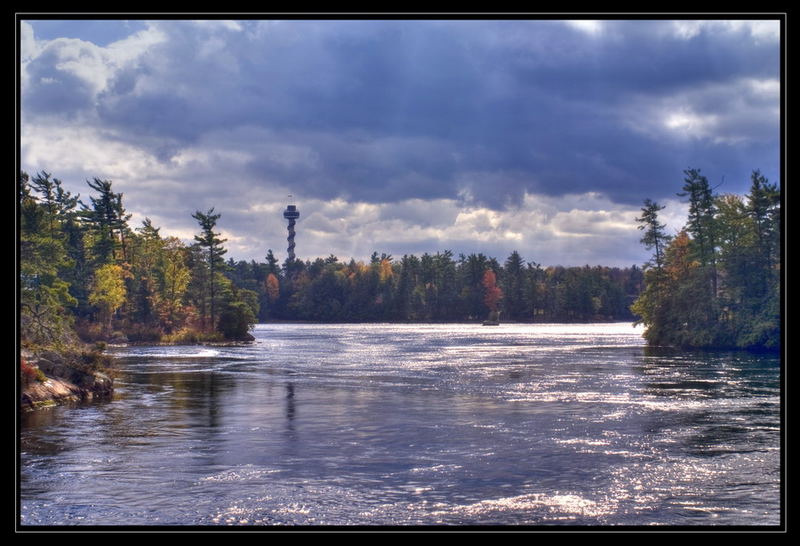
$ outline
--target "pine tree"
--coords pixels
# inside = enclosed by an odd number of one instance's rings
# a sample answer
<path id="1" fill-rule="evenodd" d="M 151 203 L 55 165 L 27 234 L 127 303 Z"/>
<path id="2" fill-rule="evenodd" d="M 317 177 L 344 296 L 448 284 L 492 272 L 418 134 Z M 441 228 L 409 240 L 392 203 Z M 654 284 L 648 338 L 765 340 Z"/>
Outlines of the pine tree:
<path id="1" fill-rule="evenodd" d="M 670 239 L 670 237 L 664 232 L 666 226 L 660 223 L 658 217 L 658 213 L 665 208 L 646 198 L 642 209 L 642 215 L 635 220 L 640 223 L 638 229 L 643 230 L 644 234 L 640 241 L 649 250 L 654 250 L 654 256 L 651 263 L 659 270 L 663 267 L 664 255 L 664 250 Z"/>
<path id="2" fill-rule="evenodd" d="M 131 216 L 127 214 L 122 204 L 122 194 L 113 192 L 111 181 L 94 178 L 93 181 L 86 181 L 90 187 L 99 193 L 98 197 L 90 197 L 91 207 L 81 202 L 83 210 L 83 218 L 94 237 L 94 243 L 92 247 L 95 265 L 98 266 L 113 262 L 120 263 L 127 261 L 126 235 L 130 232 L 127 223 Z"/>
<path id="3" fill-rule="evenodd" d="M 280 268 L 278 264 L 278 259 L 274 255 L 272 250 L 268 248 L 268 252 L 266 258 L 267 262 L 267 266 L 266 270 L 268 274 L 273 274 L 279 278 L 281 273 Z"/>
<path id="4" fill-rule="evenodd" d="M 20 332 L 23 342 L 44 345 L 61 345 L 71 343 L 74 334 L 72 330 L 73 317 L 68 309 L 77 303 L 69 292 L 69 284 L 60 277 L 59 273 L 69 266 L 70 262 L 59 227 L 60 220 L 52 186 L 43 184 L 42 177 L 37 177 L 41 181 L 36 186 L 43 195 L 40 202 L 31 193 L 30 178 L 27 173 L 20 172 L 18 179 L 19 215 L 19 250 Z"/>
<path id="5" fill-rule="evenodd" d="M 524 266 L 524 262 L 519 252 L 513 251 L 506 260 L 503 271 L 504 274 L 503 291 L 506 295 L 504 307 L 506 312 L 511 319 L 518 320 L 525 318 L 524 286 L 525 282 L 524 275 L 525 271 Z"/>
<path id="6" fill-rule="evenodd" d="M 778 252 L 780 240 L 780 193 L 776 184 L 770 184 L 768 180 L 757 170 L 751 174 L 751 186 L 747 205 L 745 209 L 746 214 L 753 220 L 758 252 L 758 262 L 755 274 L 758 276 L 758 296 L 764 296 L 769 292 L 770 286 L 778 280 L 775 273 L 780 262 L 780 257 Z"/>
<path id="7" fill-rule="evenodd" d="M 191 216 L 197 220 L 201 228 L 201 233 L 194 238 L 203 255 L 202 269 L 204 273 L 201 281 L 204 285 L 204 292 L 206 296 L 210 313 L 210 324 L 205 325 L 211 329 L 216 328 L 217 309 L 219 302 L 219 296 L 221 279 L 219 278 L 225 266 L 224 255 L 227 251 L 222 244 L 228 240 L 219 238 L 219 233 L 213 232 L 217 221 L 222 214 L 214 214 L 214 207 L 205 213 L 198 211 Z M 203 318 L 205 323 L 205 301 L 203 308 Z"/>
<path id="8" fill-rule="evenodd" d="M 691 236 L 693 252 L 699 261 L 702 267 L 706 268 L 710 277 L 712 296 L 716 296 L 718 283 L 716 265 L 716 229 L 714 220 L 715 214 L 714 196 L 706 177 L 700 174 L 700 169 L 689 169 L 684 171 L 685 176 L 683 191 L 676 195 L 688 198 L 689 208 L 689 214 L 686 229 Z"/>

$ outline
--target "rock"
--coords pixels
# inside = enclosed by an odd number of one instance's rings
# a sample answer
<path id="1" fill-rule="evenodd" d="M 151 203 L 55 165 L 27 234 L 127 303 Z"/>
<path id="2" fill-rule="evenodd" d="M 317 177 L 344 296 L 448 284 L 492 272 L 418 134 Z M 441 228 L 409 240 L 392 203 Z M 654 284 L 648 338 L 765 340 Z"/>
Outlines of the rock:
<path id="1" fill-rule="evenodd" d="M 55 352 L 48 351 L 36 356 L 24 353 L 23 358 L 33 366 L 37 366 L 47 377 L 44 382 L 34 381 L 23 388 L 20 402 L 23 408 L 32 409 L 68 402 L 86 401 L 110 396 L 113 392 L 113 379 L 107 375 L 100 372 L 86 371 L 69 365 L 67 358 Z"/>

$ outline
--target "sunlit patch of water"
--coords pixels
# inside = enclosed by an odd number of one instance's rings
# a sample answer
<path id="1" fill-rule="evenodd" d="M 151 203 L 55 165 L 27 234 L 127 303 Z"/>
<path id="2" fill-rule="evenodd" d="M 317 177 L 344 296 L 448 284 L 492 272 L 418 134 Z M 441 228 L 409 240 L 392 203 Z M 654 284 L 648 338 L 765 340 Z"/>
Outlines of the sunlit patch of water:
<path id="1" fill-rule="evenodd" d="M 644 349 L 640 330 L 626 325 L 550 325 L 506 324 L 491 328 L 478 325 L 321 325 L 269 324 L 256 327 L 254 344 L 238 346 L 130 347 L 114 349 L 120 369 L 114 400 L 102 404 L 60 409 L 27 417 L 22 430 L 21 514 L 26 524 L 135 525 L 676 525 L 774 525 L 780 518 L 780 394 L 776 359 L 738 355 L 655 354 Z"/>

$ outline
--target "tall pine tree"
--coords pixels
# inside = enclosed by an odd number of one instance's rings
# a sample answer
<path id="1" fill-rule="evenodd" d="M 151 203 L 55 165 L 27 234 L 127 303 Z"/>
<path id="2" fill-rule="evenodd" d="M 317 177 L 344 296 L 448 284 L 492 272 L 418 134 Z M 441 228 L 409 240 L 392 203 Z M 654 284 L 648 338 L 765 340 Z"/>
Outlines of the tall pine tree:
<path id="1" fill-rule="evenodd" d="M 191 216 L 200 224 L 201 233 L 194 238 L 203 256 L 202 270 L 204 274 L 200 280 L 204 285 L 204 300 L 201 308 L 205 327 L 211 329 L 216 327 L 217 310 L 219 302 L 221 279 L 219 278 L 225 266 L 224 255 L 228 251 L 222 246 L 226 239 L 221 239 L 214 229 L 221 214 L 214 214 L 213 207 L 205 213 L 198 211 Z M 206 321 L 205 311 L 206 305 L 209 310 L 210 322 Z"/>

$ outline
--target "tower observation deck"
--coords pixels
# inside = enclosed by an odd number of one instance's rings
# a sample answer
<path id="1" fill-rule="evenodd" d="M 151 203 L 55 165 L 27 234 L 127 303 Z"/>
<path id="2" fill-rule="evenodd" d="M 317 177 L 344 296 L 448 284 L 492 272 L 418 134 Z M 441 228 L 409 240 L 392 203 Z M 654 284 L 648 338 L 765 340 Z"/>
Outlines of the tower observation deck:
<path id="1" fill-rule="evenodd" d="M 289 261 L 295 261 L 295 255 L 294 250 L 295 248 L 295 244 L 294 240 L 295 234 L 294 225 L 295 227 L 295 221 L 299 218 L 300 214 L 295 205 L 288 205 L 283 214 L 284 218 L 288 220 L 288 249 L 287 247 Z"/>

